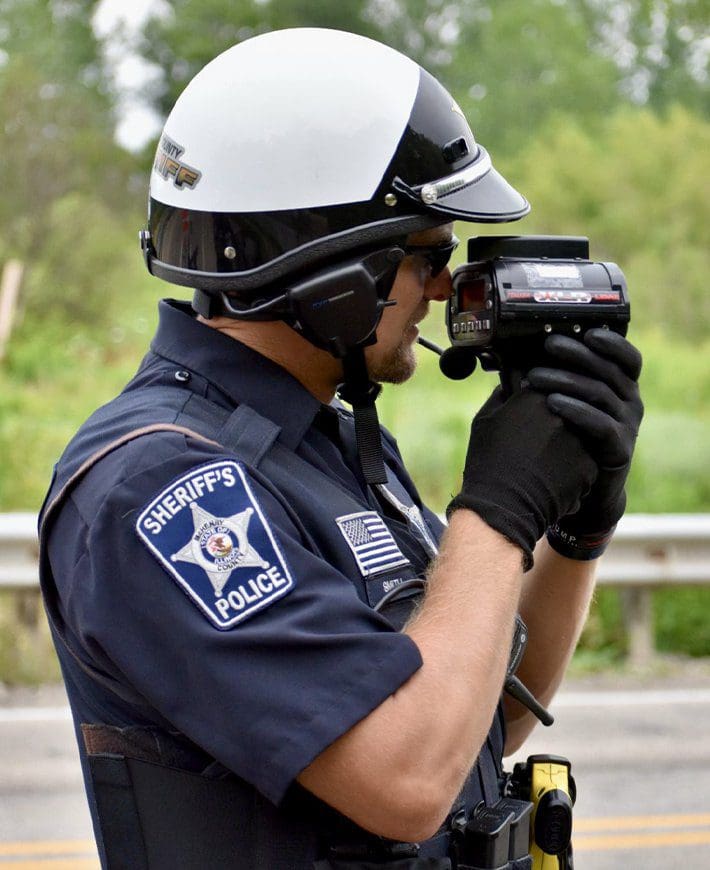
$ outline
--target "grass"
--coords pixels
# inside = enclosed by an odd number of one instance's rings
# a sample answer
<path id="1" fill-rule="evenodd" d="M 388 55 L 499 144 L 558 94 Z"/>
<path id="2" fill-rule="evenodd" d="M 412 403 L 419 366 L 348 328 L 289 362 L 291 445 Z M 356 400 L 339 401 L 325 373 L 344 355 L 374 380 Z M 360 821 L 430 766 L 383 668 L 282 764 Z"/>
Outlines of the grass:
<path id="1" fill-rule="evenodd" d="M 48 626 L 37 595 L 29 592 L 18 595 L 5 591 L 0 594 L 0 684 L 34 686 L 58 681 L 60 677 L 59 665 L 53 647 Z"/>

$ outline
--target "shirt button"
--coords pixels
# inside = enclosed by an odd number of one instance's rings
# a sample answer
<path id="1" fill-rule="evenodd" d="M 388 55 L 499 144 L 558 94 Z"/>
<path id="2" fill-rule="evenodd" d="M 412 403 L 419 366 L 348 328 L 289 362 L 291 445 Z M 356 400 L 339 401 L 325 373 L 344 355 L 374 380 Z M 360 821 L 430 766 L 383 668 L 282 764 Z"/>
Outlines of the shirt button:
<path id="1" fill-rule="evenodd" d="M 180 370 L 176 372 L 174 376 L 175 380 L 181 383 L 187 383 L 191 378 L 191 373 L 185 370 Z"/>

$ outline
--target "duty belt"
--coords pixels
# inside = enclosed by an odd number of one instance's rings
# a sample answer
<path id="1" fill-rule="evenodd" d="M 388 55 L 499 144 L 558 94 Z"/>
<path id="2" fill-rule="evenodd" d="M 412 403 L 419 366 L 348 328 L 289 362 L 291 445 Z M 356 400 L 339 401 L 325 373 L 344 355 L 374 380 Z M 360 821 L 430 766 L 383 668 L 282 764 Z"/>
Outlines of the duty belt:
<path id="1" fill-rule="evenodd" d="M 196 870 L 207 866 L 227 869 L 244 865 L 239 860 L 253 848 L 250 832 L 235 823 L 244 807 L 238 780 L 205 755 L 196 758 L 190 744 L 146 729 L 120 729 L 104 726 L 82 727 L 100 820 L 104 836 L 109 870 Z M 553 870 L 571 870 L 571 810 L 575 791 L 568 760 L 551 756 L 530 756 L 526 764 L 518 764 L 503 784 L 506 794 L 491 807 L 481 803 L 470 813 L 461 810 L 437 836 L 423 844 L 394 842 L 374 837 L 351 844 L 338 837 L 325 844 L 325 855 L 312 864 L 314 870 Z M 291 851 L 282 866 L 300 867 L 314 844 L 296 822 L 284 842 Z M 247 866 L 263 866 L 256 861 Z"/>
<path id="2" fill-rule="evenodd" d="M 441 837 L 446 837 L 448 857 L 431 857 L 424 855 L 418 845 L 402 843 L 383 845 L 379 851 L 368 845 L 355 849 L 345 846 L 335 847 L 330 850 L 330 857 L 315 864 L 315 870 L 397 870 L 533 870 L 533 859 L 529 852 L 529 836 L 533 806 L 531 802 L 505 797 L 491 807 L 481 804 L 469 815 L 462 811 L 453 818 L 448 831 L 442 833 L 434 840 L 441 847 Z"/>

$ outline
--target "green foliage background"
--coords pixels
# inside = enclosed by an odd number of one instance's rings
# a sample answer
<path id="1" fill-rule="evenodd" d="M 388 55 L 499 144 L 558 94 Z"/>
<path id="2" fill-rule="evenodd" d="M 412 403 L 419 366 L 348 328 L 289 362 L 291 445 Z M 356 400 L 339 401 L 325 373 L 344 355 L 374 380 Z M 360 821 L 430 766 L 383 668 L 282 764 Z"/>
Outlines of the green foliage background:
<path id="1" fill-rule="evenodd" d="M 163 117 L 189 77 L 218 51 L 257 32 L 280 26 L 314 25 L 340 27 L 382 39 L 412 55 L 447 83 L 501 170 L 533 203 L 533 213 L 515 228 L 456 227 L 460 238 L 482 231 L 589 235 L 593 258 L 619 262 L 629 281 L 633 314 L 631 337 L 645 354 L 642 389 L 647 410 L 629 483 L 629 512 L 710 512 L 710 244 L 709 182 L 710 116 L 707 59 L 710 0 L 458 0 L 357 0 L 335 4 L 321 0 L 171 0 L 167 15 L 149 19 L 139 35 L 112 34 L 113 50 L 136 52 L 152 65 L 153 75 L 139 93 Z M 54 461 L 81 420 L 122 386 L 140 361 L 156 320 L 156 301 L 163 295 L 186 295 L 144 273 L 135 234 L 142 223 L 152 145 L 127 152 L 113 138 L 118 98 L 104 48 L 91 26 L 97 0 L 0 0 L 0 152 L 4 177 L 0 208 L 0 266 L 11 257 L 26 264 L 19 316 L 0 371 L 0 512 L 39 509 Z M 393 431 L 426 500 L 439 511 L 457 488 L 471 417 L 495 382 L 483 372 L 460 384 L 442 379 L 434 356 L 423 351 L 417 376 L 403 387 L 385 389 L 380 405 L 382 419 Z M 674 590 L 657 596 L 657 641 L 662 649 L 694 655 L 710 655 L 710 598 L 704 590 Z M 620 607 L 613 592 L 599 596 L 583 645 L 607 662 L 623 654 Z M 446 341 L 441 315 L 435 311 L 424 331 L 432 340 Z"/>

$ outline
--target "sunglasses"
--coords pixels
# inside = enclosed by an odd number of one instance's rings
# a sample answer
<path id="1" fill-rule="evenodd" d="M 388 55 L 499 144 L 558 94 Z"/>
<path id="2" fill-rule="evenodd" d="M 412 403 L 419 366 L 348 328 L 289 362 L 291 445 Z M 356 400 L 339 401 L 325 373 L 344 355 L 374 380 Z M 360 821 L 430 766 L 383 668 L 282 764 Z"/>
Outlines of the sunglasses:
<path id="1" fill-rule="evenodd" d="M 405 245 L 403 248 L 405 255 L 411 255 L 418 256 L 426 260 L 430 268 L 430 274 L 432 278 L 437 277 L 447 266 L 453 253 L 459 244 L 459 239 L 454 236 L 451 241 L 430 245 Z"/>

